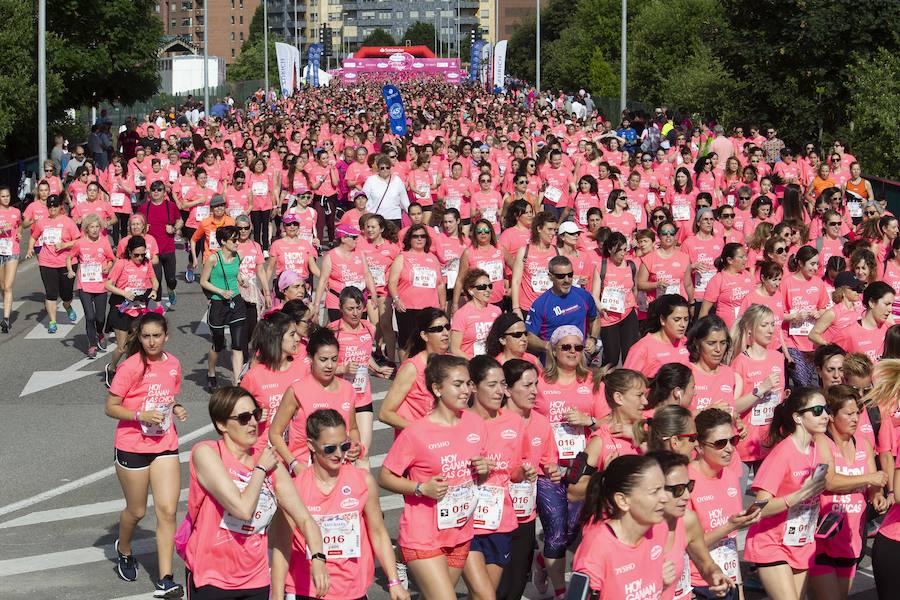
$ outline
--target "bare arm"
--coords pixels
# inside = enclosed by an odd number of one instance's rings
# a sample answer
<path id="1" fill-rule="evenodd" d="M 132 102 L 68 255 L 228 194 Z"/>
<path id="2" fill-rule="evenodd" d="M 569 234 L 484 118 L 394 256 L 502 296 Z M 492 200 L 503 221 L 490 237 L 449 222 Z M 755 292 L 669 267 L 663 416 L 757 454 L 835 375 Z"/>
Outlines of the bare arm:
<path id="1" fill-rule="evenodd" d="M 380 407 L 378 417 L 380 421 L 397 429 L 404 429 L 411 424 L 403 418 L 398 415 L 397 410 L 410 390 L 415 380 L 416 374 L 416 369 L 410 362 L 400 367 L 389 389 L 385 398 Z"/>

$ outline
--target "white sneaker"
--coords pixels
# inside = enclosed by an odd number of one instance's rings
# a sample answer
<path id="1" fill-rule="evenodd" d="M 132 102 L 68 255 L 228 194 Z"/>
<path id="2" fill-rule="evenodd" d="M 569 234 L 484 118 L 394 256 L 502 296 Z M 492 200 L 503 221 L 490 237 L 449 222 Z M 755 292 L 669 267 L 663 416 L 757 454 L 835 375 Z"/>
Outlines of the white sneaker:
<path id="1" fill-rule="evenodd" d="M 398 577 L 402 586 L 405 590 L 409 590 L 409 583 L 407 567 L 404 563 L 397 562 L 396 566 Z"/>

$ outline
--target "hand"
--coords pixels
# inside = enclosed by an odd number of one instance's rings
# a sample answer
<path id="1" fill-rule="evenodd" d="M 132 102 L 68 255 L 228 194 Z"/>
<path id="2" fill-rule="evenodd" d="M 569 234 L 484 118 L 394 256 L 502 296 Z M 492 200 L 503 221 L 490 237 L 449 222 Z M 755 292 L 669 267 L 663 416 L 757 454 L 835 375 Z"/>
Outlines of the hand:
<path id="1" fill-rule="evenodd" d="M 139 418 L 140 422 L 150 425 L 157 425 L 162 423 L 165 419 L 165 415 L 161 411 L 155 410 L 149 410 L 147 411 L 142 411 Z"/>
<path id="2" fill-rule="evenodd" d="M 76 277 L 76 273 L 72 270 L 68 270 L 67 272 L 67 276 L 69 279 L 73 279 Z"/>
<path id="3" fill-rule="evenodd" d="M 406 312 L 406 308 L 403 303 L 399 298 L 395 298 L 397 299 L 394 299 L 393 305 L 396 311 L 401 313 L 405 313 Z"/>
<path id="4" fill-rule="evenodd" d="M 127 299 L 129 301 L 134 301 L 135 297 L 135 293 L 129 290 L 126 290 L 123 295 L 123 297 Z"/>
<path id="5" fill-rule="evenodd" d="M 673 584 L 676 580 L 679 575 L 676 570 L 674 565 L 671 561 L 667 560 L 664 563 L 662 572 L 663 580 L 663 584 L 664 588 L 667 588 Z"/>
<path id="6" fill-rule="evenodd" d="M 668 284 L 664 282 L 657 282 L 656 284 L 656 288 L 658 293 L 662 293 L 664 294 L 668 287 Z"/>
<path id="7" fill-rule="evenodd" d="M 310 563 L 310 567 L 313 583 L 315 587 L 317 597 L 320 598 L 324 597 L 327 593 L 329 588 L 329 576 L 325 562 L 318 560 L 312 560 Z"/>
<path id="8" fill-rule="evenodd" d="M 720 597 L 724 597 L 730 588 L 734 587 L 734 582 L 722 572 L 720 568 L 716 567 L 716 570 L 712 572 L 707 582 L 709 585 L 709 591 Z"/>
<path id="9" fill-rule="evenodd" d="M 478 476 L 483 477 L 487 476 L 494 467 L 495 465 L 494 461 L 480 456 L 476 456 L 471 459 L 471 466 L 475 471 Z"/>
<path id="10" fill-rule="evenodd" d="M 349 462 L 353 462 L 357 461 L 360 457 L 362 453 L 362 447 L 360 443 L 353 441 L 350 449 L 345 455 L 345 459 Z"/>
<path id="11" fill-rule="evenodd" d="M 575 409 L 569 409 L 565 416 L 566 422 L 571 425 L 587 427 L 591 425 L 591 417 Z"/>
<path id="12" fill-rule="evenodd" d="M 394 372 L 394 368 L 389 366 L 380 366 L 376 372 L 379 376 L 386 379 L 390 379 Z"/>
<path id="13" fill-rule="evenodd" d="M 260 454 L 256 464 L 264 468 L 267 472 L 272 470 L 276 466 L 280 459 L 280 457 L 272 446 L 267 445 Z"/>
<path id="14" fill-rule="evenodd" d="M 401 585 L 395 585 L 387 589 L 390 595 L 391 600 L 410 600 L 410 595 L 408 591 Z"/>
<path id="15" fill-rule="evenodd" d="M 148 296 L 150 300 L 156 300 L 157 298 L 157 291 L 154 289 L 153 291 L 152 289 Z"/>
<path id="16" fill-rule="evenodd" d="M 772 373 L 761 382 L 758 387 L 759 391 L 764 394 L 769 392 L 780 383 L 780 378 L 778 374 Z"/>
<path id="17" fill-rule="evenodd" d="M 184 406 L 180 404 L 174 405 L 172 410 L 173 416 L 181 422 L 186 422 L 188 415 L 188 413 Z"/>
<path id="18" fill-rule="evenodd" d="M 175 229 L 173 225 L 169 224 L 167 224 L 165 228 L 166 233 L 169 235 L 174 235 L 175 233 Z"/>
<path id="19" fill-rule="evenodd" d="M 234 295 L 234 292 L 230 290 L 226 290 L 220 294 L 222 297 L 227 300 L 231 300 Z"/>
<path id="20" fill-rule="evenodd" d="M 550 465 L 545 465 L 543 468 L 544 474 L 549 478 L 552 483 L 559 483 L 562 478 L 562 474 L 557 465 L 555 463 Z"/>
<path id="21" fill-rule="evenodd" d="M 826 478 L 824 477 L 819 478 L 809 477 L 798 491 L 800 497 L 799 501 L 801 502 L 819 495 L 824 491 Z"/>
<path id="22" fill-rule="evenodd" d="M 34 251 L 32 250 L 30 250 L 26 253 L 25 258 L 26 260 L 30 259 L 34 257 Z"/>
<path id="23" fill-rule="evenodd" d="M 745 528 L 754 523 L 758 522 L 761 517 L 762 510 L 754 505 L 752 505 L 742 512 L 731 515 L 728 519 L 728 523 L 733 532 L 734 531 Z"/>
<path id="24" fill-rule="evenodd" d="M 238 274 L 237 278 L 238 284 L 238 285 L 242 287 L 246 287 L 247 285 L 247 280 L 242 274 Z"/>
<path id="25" fill-rule="evenodd" d="M 440 476 L 435 476 L 420 485 L 420 492 L 427 497 L 439 501 L 445 496 L 449 486 L 445 481 L 444 477 Z"/>
<path id="26" fill-rule="evenodd" d="M 877 488 L 882 488 L 887 485 L 888 477 L 886 473 L 880 470 L 879 470 L 869 476 L 869 486 Z"/>
<path id="27" fill-rule="evenodd" d="M 532 482 L 536 480 L 537 476 L 537 471 L 534 466 L 528 463 L 524 463 L 522 467 L 524 476 L 527 481 Z"/>
<path id="28" fill-rule="evenodd" d="M 595 353 L 597 345 L 595 338 L 588 338 L 585 344 L 585 351 L 590 354 Z M 601 313 L 606 312 L 601 310 Z M 601 317 L 605 315 L 601 315 Z"/>

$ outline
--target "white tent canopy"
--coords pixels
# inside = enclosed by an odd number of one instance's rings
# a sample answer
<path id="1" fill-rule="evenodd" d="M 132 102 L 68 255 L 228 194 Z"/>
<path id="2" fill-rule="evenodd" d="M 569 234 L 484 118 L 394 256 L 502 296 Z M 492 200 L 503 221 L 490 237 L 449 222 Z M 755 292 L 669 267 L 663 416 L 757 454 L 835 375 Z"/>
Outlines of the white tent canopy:
<path id="1" fill-rule="evenodd" d="M 322 69 L 318 69 L 318 77 L 320 85 L 328 85 L 332 77 L 332 76 Z M 302 81 L 306 84 L 309 74 L 309 66 L 308 64 L 303 67 Z"/>

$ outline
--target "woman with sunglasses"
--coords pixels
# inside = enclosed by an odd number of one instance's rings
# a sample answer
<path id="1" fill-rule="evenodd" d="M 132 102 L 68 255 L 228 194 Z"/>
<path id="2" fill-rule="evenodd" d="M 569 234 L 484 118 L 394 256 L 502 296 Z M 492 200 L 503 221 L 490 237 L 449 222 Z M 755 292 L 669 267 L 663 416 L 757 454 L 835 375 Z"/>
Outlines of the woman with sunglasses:
<path id="1" fill-rule="evenodd" d="M 159 579 L 155 587 L 176 598 L 181 595 L 181 586 L 173 582 L 173 566 L 175 519 L 180 487 L 180 469 L 178 457 L 178 434 L 173 420 L 187 421 L 187 410 L 175 400 L 181 389 L 182 373 L 179 360 L 164 350 L 169 337 L 166 318 L 156 313 L 147 313 L 138 318 L 127 345 L 127 357 L 112 380 L 105 404 L 105 414 L 117 421 L 115 437 L 115 469 L 125 497 L 125 507 L 120 514 L 116 545 L 118 576 L 127 581 L 136 581 L 138 574 L 138 565 L 132 550 L 133 534 L 146 511 L 148 490 L 152 490 L 157 524 L 155 531 Z"/>
<path id="2" fill-rule="evenodd" d="M 344 458 L 352 445 L 343 418 L 336 410 L 320 409 L 310 414 L 305 426 L 312 464 L 293 479 L 292 483 L 303 505 L 308 507 L 323 534 L 329 589 L 325 598 L 355 598 L 364 596 L 374 581 L 375 557 L 379 561 L 388 579 L 387 590 L 392 600 L 408 600 L 409 596 L 399 579 L 391 540 L 384 523 L 375 480 L 366 470 L 347 463 Z M 288 542 L 273 549 L 272 572 L 272 598 L 309 598 L 318 596 L 311 570 L 317 561 L 307 558 L 307 542 L 302 532 L 293 528 L 286 519 L 279 523 L 284 529 L 278 536 Z M 333 493 L 340 488 L 341 494 Z"/>
<path id="3" fill-rule="evenodd" d="M 512 310 L 524 318 L 534 301 L 544 292 L 552 287 L 548 266 L 549 260 L 560 253 L 554 244 L 558 226 L 557 218 L 553 213 L 544 211 L 536 215 L 531 226 L 530 243 L 519 249 L 512 264 L 511 298 Z"/>
<path id="4" fill-rule="evenodd" d="M 726 243 L 720 255 L 715 260 L 714 265 L 717 271 L 710 281 L 704 293 L 704 297 L 699 314 L 701 318 L 709 314 L 714 307 L 718 316 L 730 327 L 738 318 L 742 301 L 750 292 L 753 287 L 753 280 L 751 276 L 746 270 L 747 254 L 742 243 Z"/>
<path id="5" fill-rule="evenodd" d="M 285 215 L 290 214 L 295 215 L 299 224 L 299 231 L 296 233 L 299 238 L 308 242 L 316 248 L 321 247 L 321 241 L 317 236 L 317 227 L 318 215 L 315 209 L 311 206 L 312 198 L 312 192 L 305 192 L 297 195 L 292 205 L 285 211 Z M 284 223 L 282 216 L 282 226 Z M 353 226 L 357 225 L 354 221 Z M 286 228 L 283 226 L 282 231 Z"/>
<path id="6" fill-rule="evenodd" d="M 580 520 L 583 540 L 576 550 L 572 566 L 572 571 L 586 574 L 590 580 L 591 596 L 601 600 L 624 600 L 631 597 L 659 597 L 663 589 L 674 584 L 679 574 L 665 553 L 658 550 L 667 546 L 668 528 L 664 521 L 664 509 L 670 493 L 665 490 L 665 478 L 657 460 L 644 456 L 623 456 L 612 460 L 605 471 L 592 474 Z"/>
<path id="7" fill-rule="evenodd" d="M 101 229 L 100 218 L 93 213 L 85 216 L 82 226 L 83 236 L 77 240 L 66 260 L 69 279 L 76 279 L 76 273 L 72 266 L 75 260 L 80 266 L 77 275 L 78 279 L 79 295 L 82 305 L 88 345 L 87 354 L 88 358 L 96 358 L 98 347 L 106 349 L 104 326 L 107 309 L 107 300 L 106 279 L 115 259 L 107 237 L 100 235 Z M 0 200 L 3 193 L 0 188 Z"/>
<path id="8" fill-rule="evenodd" d="M 624 235 L 618 232 L 613 232 L 603 241 L 601 253 L 602 258 L 596 266 L 597 275 L 593 288 L 593 296 L 599 299 L 598 305 L 601 327 L 600 336 L 603 343 L 603 364 L 613 366 L 626 359 L 631 348 L 640 338 L 636 305 L 637 290 L 634 279 L 637 270 L 633 262 L 624 258 L 629 245 Z"/>
<path id="9" fill-rule="evenodd" d="M 888 329 L 893 323 L 891 316 L 895 295 L 894 289 L 888 284 L 882 281 L 877 281 L 868 285 L 862 295 L 862 304 L 865 311 L 861 318 L 854 319 L 847 327 L 839 332 L 835 342 L 849 352 L 860 352 L 866 354 L 873 363 L 881 359 L 885 339 Z"/>
<path id="10" fill-rule="evenodd" d="M 889 505 L 882 492 L 889 477 L 885 472 L 877 469 L 873 450 L 869 443 L 856 433 L 860 423 L 859 392 L 847 385 L 837 385 L 827 390 L 826 397 L 832 416 L 826 432 L 828 453 L 831 457 L 826 486 L 827 494 L 822 494 L 820 510 L 823 514 L 835 513 L 841 516 L 839 528 L 833 536 L 816 539 L 816 554 L 810 573 L 812 590 L 817 597 L 844 600 L 848 598 L 858 562 L 862 556 L 864 543 L 862 533 L 865 529 L 863 521 L 867 511 L 867 501 L 871 502 L 877 513 L 884 513 Z"/>
<path id="11" fill-rule="evenodd" d="M 365 235 L 356 243 L 365 258 L 366 266 L 375 286 L 376 292 L 374 299 L 376 303 L 377 318 L 376 341 L 376 356 L 392 361 L 396 358 L 396 335 L 393 328 L 393 308 L 387 286 L 387 275 L 393 262 L 400 251 L 393 225 L 389 226 L 384 216 L 369 214 L 363 224 Z"/>
<path id="12" fill-rule="evenodd" d="M 48 182 L 50 193 L 59 195 L 62 191 L 62 180 L 56 173 L 56 164 L 52 159 L 48 159 L 43 162 L 42 169 L 42 175 L 39 180 Z"/>
<path id="13" fill-rule="evenodd" d="M 450 177 L 443 180 L 435 195 L 445 210 L 454 208 L 464 222 L 469 222 L 471 209 L 470 205 L 473 188 L 477 189 L 469 179 L 462 177 L 463 171 L 462 164 L 458 161 L 452 164 Z M 489 184 L 490 176 L 479 176 L 487 178 Z"/>
<path id="14" fill-rule="evenodd" d="M 589 433 L 598 426 L 598 421 L 609 413 L 609 406 L 599 398 L 594 385 L 594 374 L 586 367 L 584 357 L 584 338 L 580 329 L 570 325 L 564 325 L 556 329 L 550 337 L 546 368 L 538 382 L 538 394 L 534 410 L 550 419 L 561 464 L 568 467 L 580 452 L 584 451 Z M 538 559 L 538 581 L 546 581 L 548 575 L 554 593 L 559 596 L 565 589 L 564 577 L 566 548 L 574 540 L 579 509 L 578 502 L 568 502 L 566 484 L 553 482 L 545 477 L 538 477 L 538 510 L 545 532 L 542 558 Z"/>
<path id="15" fill-rule="evenodd" d="M 705 298 L 705 291 L 710 281 L 716 272 L 714 265 L 717 257 L 721 256 L 725 243 L 722 237 L 715 233 L 715 220 L 712 210 L 708 208 L 701 208 L 697 210 L 693 228 L 693 235 L 688 236 L 682 243 L 681 249 L 688 257 L 690 261 L 690 268 L 693 280 L 693 298 L 697 315 Z"/>
<path id="16" fill-rule="evenodd" d="M 762 463 L 751 485 L 756 492 L 756 502 L 764 503 L 760 521 L 750 526 L 745 543 L 744 559 L 755 564 L 768 597 L 799 600 L 805 596 L 807 573 L 813 563 L 815 552 L 814 532 L 819 514 L 820 495 L 825 488 L 827 470 L 820 470 L 817 466 L 828 461 L 820 447 L 830 418 L 826 401 L 819 389 L 796 387 L 775 410 L 766 442 L 772 449 Z"/>
<path id="17" fill-rule="evenodd" d="M 676 404 L 658 405 L 648 416 L 637 423 L 634 430 L 634 443 L 649 452 L 660 451 L 672 452 L 684 456 L 689 459 L 694 458 L 697 442 L 697 435 L 693 415 L 686 407 Z"/>
<path id="18" fill-rule="evenodd" d="M 295 475 L 309 464 L 310 456 L 305 433 L 305 421 L 312 412 L 322 407 L 336 410 L 348 425 L 349 434 L 355 444 L 346 456 L 353 463 L 364 453 L 359 443 L 360 436 L 355 415 L 355 409 L 357 394 L 350 382 L 337 376 L 339 349 L 339 344 L 334 332 L 326 328 L 316 328 L 310 333 L 305 350 L 310 359 L 309 373 L 291 383 L 284 393 L 269 427 L 268 436 L 271 446 L 278 452 L 291 474 Z M 287 430 L 289 434 L 287 443 L 284 436 Z"/>
<path id="19" fill-rule="evenodd" d="M 526 442 L 523 446 L 522 464 L 538 470 L 553 482 L 559 482 L 558 456 L 549 420 L 533 410 L 537 394 L 538 369 L 527 361 L 519 359 L 509 359 L 503 365 L 508 401 L 504 409 L 520 416 L 525 421 L 520 430 Z M 535 540 L 537 488 L 536 479 L 527 478 L 521 482 L 508 484 L 513 510 L 517 519 L 517 527 L 512 533 L 509 561 L 504 568 L 496 593 L 497 599 L 512 600 L 522 597 L 534 555 Z"/>
<path id="20" fill-rule="evenodd" d="M 476 220 L 470 234 L 470 246 L 464 250 L 460 258 L 459 271 L 453 291 L 452 302 L 453 313 L 459 306 L 459 301 L 464 289 L 462 283 L 470 270 L 475 269 L 483 270 L 490 280 L 491 288 L 489 299 L 490 304 L 499 305 L 503 301 L 505 292 L 504 267 L 502 250 L 498 247 L 494 228 L 488 220 L 481 218 Z"/>
<path id="21" fill-rule="evenodd" d="M 259 425 L 263 411 L 247 391 L 238 387 L 223 387 L 215 391 L 209 401 L 210 418 L 221 440 L 197 443 L 191 453 L 188 513 L 194 525 L 185 552 L 189 597 L 194 599 L 241 598 L 248 600 L 263 600 L 282 587 L 283 580 L 273 581 L 269 572 L 268 549 L 269 526 L 279 509 L 289 515 L 293 524 L 302 534 L 312 558 L 309 563 L 315 596 L 323 597 L 329 589 L 329 579 L 320 529 L 308 511 L 274 449 L 259 446 Z M 273 555 L 273 573 L 275 560 L 280 554 L 276 551 Z M 272 536 L 277 535 L 277 529 L 272 527 Z"/>
<path id="22" fill-rule="evenodd" d="M 23 220 L 21 211 L 17 208 L 11 206 L 11 190 L 3 185 L 0 189 L 0 290 L 2 290 L 3 307 L 3 316 L 0 322 L 0 331 L 8 333 L 11 325 L 10 321 L 13 299 L 13 286 L 15 281 L 20 253 L 20 244 L 19 229 Z"/>
<path id="23" fill-rule="evenodd" d="M 674 362 L 689 365 L 689 353 L 685 345 L 685 335 L 689 321 L 689 309 L 687 301 L 677 294 L 665 294 L 650 304 L 646 323 L 646 334 L 631 347 L 623 365 L 626 368 L 642 372 L 647 377 L 655 376 L 663 364 Z"/>
<path id="24" fill-rule="evenodd" d="M 452 291 L 455 287 L 458 277 L 461 256 L 470 243 L 461 224 L 460 213 L 456 208 L 449 208 L 443 211 L 438 207 L 432 215 L 435 220 L 439 219 L 441 224 L 441 230 L 432 236 L 432 253 L 437 257 L 441 267 L 441 273 L 446 282 L 447 298 L 452 298 Z"/>
<path id="25" fill-rule="evenodd" d="M 301 225 L 299 217 L 293 213 L 288 213 L 281 218 L 284 231 L 284 236 L 274 241 L 269 249 L 266 267 L 268 281 L 272 281 L 287 271 L 293 271 L 297 273 L 305 280 L 310 278 L 310 274 L 322 281 L 321 274 L 317 260 L 317 252 L 310 242 L 300 236 Z"/>
<path id="26" fill-rule="evenodd" d="M 389 451 L 379 475 L 379 484 L 386 490 L 404 495 L 404 509 L 400 521 L 398 543 L 402 556 L 424 596 L 428 598 L 449 598 L 465 568 L 472 543 L 477 486 L 485 483 L 495 464 L 486 454 L 488 434 L 484 419 L 467 408 L 472 393 L 467 361 L 459 356 L 432 356 L 425 370 L 426 388 L 433 397 L 432 410 L 400 433 Z"/>
<path id="27" fill-rule="evenodd" d="M 659 248 L 646 255 L 642 256 L 636 278 L 637 290 L 646 292 L 648 301 L 652 303 L 655 298 L 660 295 L 679 295 L 689 298 L 693 295 L 693 282 L 691 274 L 691 262 L 687 254 L 676 247 L 676 239 L 677 229 L 674 222 L 667 220 L 659 223 L 656 229 L 659 240 Z"/>
<path id="28" fill-rule="evenodd" d="M 357 240 L 361 232 L 352 225 L 339 225 L 333 234 L 340 244 L 327 252 L 323 260 L 312 307 L 326 306 L 328 323 L 338 320 L 341 315 L 339 304 L 339 298 L 342 290 L 348 287 L 355 287 L 370 298 L 375 297 L 376 289 L 373 278 L 366 267 L 364 254 L 357 252 Z M 366 302 L 361 308 L 366 309 Z M 310 255 L 310 261 L 315 259 Z"/>
<path id="29" fill-rule="evenodd" d="M 237 253 L 241 258 L 239 274 L 243 277 L 243 284 L 239 287 L 241 295 L 247 305 L 247 316 L 245 322 L 245 328 L 247 333 L 244 337 L 242 351 L 245 357 L 250 357 L 249 346 L 250 338 L 254 332 L 259 315 L 271 306 L 270 285 L 270 280 L 267 276 L 264 255 L 261 246 L 251 238 L 252 230 L 252 223 L 250 217 L 246 214 L 242 214 L 235 217 L 236 227 L 238 232 Z"/>
<path id="30" fill-rule="evenodd" d="M 466 291 L 467 301 L 463 307 L 454 313 L 451 323 L 451 353 L 470 359 L 474 356 L 485 354 L 486 350 L 486 340 L 491 327 L 501 313 L 500 308 L 489 303 L 493 287 L 488 273 L 480 269 L 477 268 L 467 271 L 461 287 Z"/>
<path id="31" fill-rule="evenodd" d="M 688 474 L 692 482 L 689 507 L 697 517 L 701 526 L 704 543 L 716 564 L 737 587 L 735 598 L 742 597 L 738 531 L 760 520 L 761 512 L 758 505 L 751 504 L 747 509 L 742 508 L 741 491 L 742 463 L 737 459 L 737 444 L 740 437 L 735 432 L 731 415 L 719 409 L 711 408 L 699 413 L 695 420 L 697 430 L 698 448 L 696 457 L 688 467 Z M 690 584 L 699 598 L 713 598 L 705 579 L 699 569 L 693 563 L 690 568 Z"/>
<path id="32" fill-rule="evenodd" d="M 815 240 L 815 246 L 820 253 L 821 266 L 820 277 L 824 272 L 824 268 L 828 261 L 833 256 L 841 256 L 844 245 L 848 240 L 840 234 L 845 223 L 837 212 L 829 209 L 824 212 L 821 219 L 823 227 L 821 234 Z"/>
<path id="33" fill-rule="evenodd" d="M 440 181 L 436 181 L 431 172 L 430 172 L 431 160 L 429 156 L 423 153 L 417 157 L 414 163 L 414 168 L 410 170 L 406 180 L 407 189 L 414 198 L 417 203 L 421 206 L 424 214 L 424 223 L 429 224 L 433 201 L 433 195 L 440 185 Z"/>
<path id="34" fill-rule="evenodd" d="M 637 227 L 637 222 L 633 214 L 629 212 L 628 199 L 624 191 L 619 189 L 611 191 L 606 202 L 606 207 L 607 211 L 602 218 L 605 226 L 624 235 L 629 244 L 629 247 L 633 245 L 633 234 Z"/>
<path id="35" fill-rule="evenodd" d="M 803 246 L 789 260 L 790 274 L 781 282 L 785 308 L 784 319 L 781 326 L 790 357 L 795 366 L 793 376 L 795 382 L 801 385 L 811 385 L 815 383 L 815 371 L 806 354 L 814 349 L 809 333 L 826 307 L 828 300 L 825 285 L 821 278 L 816 274 L 818 270 L 818 252 L 812 246 Z"/>
<path id="36" fill-rule="evenodd" d="M 425 374 L 426 366 L 431 357 L 448 353 L 450 346 L 450 322 L 445 313 L 435 307 L 428 307 L 419 312 L 415 324 L 416 335 L 411 337 L 407 349 L 409 358 L 402 362 L 398 369 L 379 411 L 378 419 L 399 432 L 429 413 L 432 406 L 432 397 L 425 383 Z"/>
<path id="37" fill-rule="evenodd" d="M 556 243 L 560 256 L 564 256 L 569 259 L 572 265 L 574 274 L 573 285 L 586 290 L 593 290 L 596 270 L 598 262 L 596 254 L 583 249 L 579 248 L 581 238 L 584 234 L 573 221 L 562 222 L 557 231 L 557 239 Z"/>
<path id="38" fill-rule="evenodd" d="M 403 238 L 403 250 L 396 258 L 391 267 L 388 279 L 388 286 L 396 313 L 398 338 L 401 359 L 406 360 L 405 347 L 414 333 L 414 327 L 418 313 L 426 307 L 446 307 L 446 283 L 442 275 L 439 260 L 431 251 L 432 240 L 424 224 L 409 226 Z"/>
<path id="39" fill-rule="evenodd" d="M 538 372 L 542 371 L 543 366 L 535 355 L 527 352 L 527 333 L 524 321 L 514 313 L 504 313 L 493 322 L 485 343 L 486 354 L 494 357 L 502 364 L 511 359 L 522 359 L 534 365 Z"/>
<path id="40" fill-rule="evenodd" d="M 502 205 L 502 199 L 498 191 L 492 187 L 493 177 L 489 174 L 480 174 L 478 182 L 478 189 L 472 192 L 471 197 L 471 221 L 473 223 L 479 219 L 485 219 L 490 222 L 497 233 L 500 233 L 500 216 Z M 468 230 L 469 224 L 465 219 L 463 221 L 465 229 Z"/>

